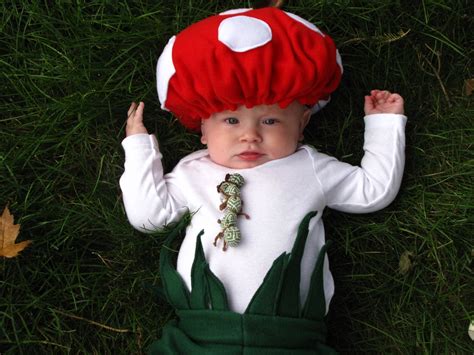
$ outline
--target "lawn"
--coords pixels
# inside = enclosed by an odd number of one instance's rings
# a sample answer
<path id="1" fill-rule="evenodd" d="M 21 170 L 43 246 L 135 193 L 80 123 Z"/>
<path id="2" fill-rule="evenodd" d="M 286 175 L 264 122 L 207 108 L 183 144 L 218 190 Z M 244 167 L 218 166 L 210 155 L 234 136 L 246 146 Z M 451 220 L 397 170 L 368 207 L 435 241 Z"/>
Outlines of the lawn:
<path id="1" fill-rule="evenodd" d="M 0 259 L 0 354 L 141 354 L 152 340 L 159 336 L 163 324 L 174 316 L 171 308 L 158 297 L 158 264 L 163 235 L 145 235 L 133 230 L 126 220 L 118 180 L 123 170 L 124 155 L 121 146 L 127 109 L 133 99 L 147 102 L 145 126 L 159 137 L 167 172 L 186 154 L 200 148 L 199 137 L 181 127 L 171 115 L 160 110 L 155 87 L 155 63 L 168 39 L 191 23 L 223 10 L 251 6 L 248 1 L 149 1 L 5 1 L 1 3 L 0 98 L 0 209 L 8 205 L 21 227 L 18 240 L 33 240 L 32 244 L 16 258 Z M 474 117 L 473 98 L 465 90 L 465 81 L 474 77 L 472 65 L 473 52 L 474 5 L 468 0 L 377 1 L 363 0 L 290 0 L 284 9 L 310 20 L 333 37 L 340 50 L 345 69 L 343 81 L 327 107 L 313 118 L 305 134 L 306 142 L 346 162 L 358 164 L 362 155 L 363 121 L 363 96 L 372 88 L 384 88 L 398 92 L 405 98 L 408 120 L 405 176 L 397 199 L 383 211 L 366 215 L 352 215 L 325 210 L 326 237 L 333 241 L 329 256 L 337 290 L 328 317 L 329 343 L 342 353 L 437 354 L 473 354 L 473 344 L 468 335 L 469 320 L 474 320 L 473 233 L 473 143 Z M 409 259 L 406 269 L 400 268 L 399 261 Z"/>

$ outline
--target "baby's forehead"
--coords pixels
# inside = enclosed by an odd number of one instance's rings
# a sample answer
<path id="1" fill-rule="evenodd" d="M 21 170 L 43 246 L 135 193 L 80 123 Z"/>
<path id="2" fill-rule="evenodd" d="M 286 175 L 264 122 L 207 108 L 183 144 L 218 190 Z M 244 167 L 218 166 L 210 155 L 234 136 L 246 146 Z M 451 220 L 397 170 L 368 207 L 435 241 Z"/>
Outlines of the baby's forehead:
<path id="1" fill-rule="evenodd" d="M 245 105 L 238 105 L 237 109 L 233 110 L 225 110 L 215 113 L 218 114 L 222 114 L 249 113 L 247 112 L 256 113 L 266 113 L 279 112 L 284 110 L 280 108 L 278 104 L 273 104 L 271 105 L 258 105 L 250 107 L 246 107 Z"/>
<path id="2" fill-rule="evenodd" d="M 244 105 L 239 105 L 236 110 L 225 110 L 215 113 L 215 115 L 228 115 L 244 113 L 263 114 L 284 114 L 290 112 L 303 112 L 308 109 L 305 105 L 301 104 L 297 101 L 293 101 L 291 104 L 285 107 L 281 107 L 280 104 L 276 104 L 266 105 L 267 104 L 260 105 L 256 105 L 251 107 L 247 107 Z"/>

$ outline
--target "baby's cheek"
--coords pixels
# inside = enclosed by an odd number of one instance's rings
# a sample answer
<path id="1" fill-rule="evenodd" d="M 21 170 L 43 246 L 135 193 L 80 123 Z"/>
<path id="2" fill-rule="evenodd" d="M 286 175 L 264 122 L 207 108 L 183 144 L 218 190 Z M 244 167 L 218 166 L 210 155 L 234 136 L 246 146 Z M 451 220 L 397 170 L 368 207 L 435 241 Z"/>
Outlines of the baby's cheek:
<path id="1" fill-rule="evenodd" d="M 297 147 L 297 143 L 291 142 L 285 142 L 285 144 L 279 144 L 278 147 L 275 147 L 274 152 L 274 159 L 278 159 L 286 157 L 296 152 Z"/>

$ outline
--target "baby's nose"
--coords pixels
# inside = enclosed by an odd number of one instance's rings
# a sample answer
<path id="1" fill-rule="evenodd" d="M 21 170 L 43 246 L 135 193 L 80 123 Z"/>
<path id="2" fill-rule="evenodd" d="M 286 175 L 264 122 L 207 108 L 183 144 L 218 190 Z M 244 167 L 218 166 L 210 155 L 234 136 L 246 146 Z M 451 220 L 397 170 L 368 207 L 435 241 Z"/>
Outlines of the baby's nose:
<path id="1" fill-rule="evenodd" d="M 261 135 L 257 127 L 248 127 L 244 129 L 241 136 L 241 140 L 245 142 L 260 142 L 261 140 Z"/>

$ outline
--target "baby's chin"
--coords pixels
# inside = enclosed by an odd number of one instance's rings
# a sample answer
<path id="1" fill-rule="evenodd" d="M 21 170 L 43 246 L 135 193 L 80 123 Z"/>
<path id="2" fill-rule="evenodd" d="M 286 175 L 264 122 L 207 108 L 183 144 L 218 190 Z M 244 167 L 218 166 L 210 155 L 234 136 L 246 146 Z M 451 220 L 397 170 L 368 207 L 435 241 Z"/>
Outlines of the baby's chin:
<path id="1" fill-rule="evenodd" d="M 211 161 L 218 165 L 231 169 L 247 169 L 254 168 L 258 166 L 262 165 L 272 160 L 274 160 L 264 156 L 260 157 L 257 159 L 244 159 L 237 157 L 232 157 L 228 159 L 214 159 L 210 156 Z"/>
<path id="2" fill-rule="evenodd" d="M 232 164 L 232 169 L 248 169 L 255 168 L 255 167 L 263 165 L 270 161 L 267 161 L 263 162 L 244 162 L 236 164 Z"/>
<path id="3" fill-rule="evenodd" d="M 212 159 L 212 155 L 210 158 L 214 163 L 227 168 L 232 169 L 249 169 L 253 168 L 269 163 L 269 162 L 285 158 L 292 154 L 288 154 L 283 156 L 273 157 L 267 155 L 263 155 L 260 157 L 254 159 L 250 158 L 242 158 L 238 156 L 235 156 L 231 158 L 226 160 Z"/>
<path id="4" fill-rule="evenodd" d="M 239 170 L 242 169 L 250 169 L 264 164 L 270 161 L 271 160 L 266 160 L 268 161 L 254 161 L 250 162 L 246 161 L 236 162 L 218 162 L 214 161 L 215 164 L 231 169 Z"/>

